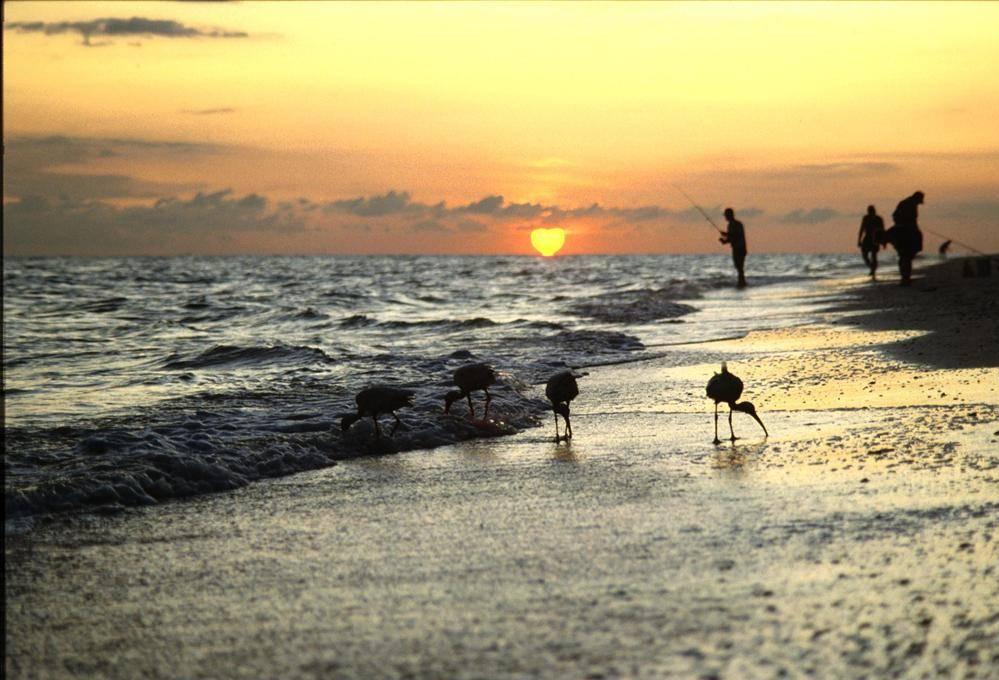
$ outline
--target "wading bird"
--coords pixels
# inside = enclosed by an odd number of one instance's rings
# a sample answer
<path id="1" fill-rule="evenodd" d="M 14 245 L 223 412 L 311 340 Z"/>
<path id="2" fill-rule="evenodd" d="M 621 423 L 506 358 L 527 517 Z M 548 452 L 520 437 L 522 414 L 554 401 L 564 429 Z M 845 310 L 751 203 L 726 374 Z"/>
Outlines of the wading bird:
<path id="1" fill-rule="evenodd" d="M 445 405 L 444 412 L 448 413 L 453 402 L 462 398 L 467 398 L 471 417 L 474 418 L 474 409 L 470 393 L 481 389 L 485 394 L 485 410 L 483 416 L 484 421 L 488 416 L 488 409 L 492 398 L 487 388 L 496 382 L 496 373 L 491 367 L 483 363 L 467 364 L 459 368 L 453 373 L 453 383 L 460 389 L 449 391 L 445 397 Z"/>
<path id="2" fill-rule="evenodd" d="M 731 436 L 732 442 L 736 439 L 732 425 L 732 411 L 739 410 L 752 416 L 762 427 L 766 436 L 768 436 L 767 430 L 757 415 L 754 405 L 749 402 L 735 402 L 741 396 L 743 389 L 743 383 L 737 376 L 728 372 L 727 365 L 723 361 L 720 373 L 716 373 L 708 382 L 706 388 L 707 396 L 715 402 L 715 444 L 720 443 L 717 431 L 718 405 L 721 401 L 727 403 L 730 409 L 729 418 Z"/>
<path id="3" fill-rule="evenodd" d="M 401 421 L 394 411 L 404 407 L 412 406 L 413 391 L 404 389 L 387 386 L 373 386 L 362 390 L 356 395 L 357 413 L 344 415 L 341 420 L 341 429 L 345 432 L 359 419 L 366 416 L 370 416 L 374 423 L 376 437 L 381 438 L 380 430 L 377 417 L 382 414 L 391 414 L 395 419 L 395 424 L 392 429 L 389 436 L 393 436 Z"/>
<path id="4" fill-rule="evenodd" d="M 567 441 L 572 438 L 572 431 L 569 417 L 570 411 L 569 404 L 579 393 L 577 382 L 571 371 L 563 371 L 552 376 L 547 383 L 545 393 L 552 404 L 552 409 L 555 414 L 556 434 L 555 443 L 559 443 L 563 438 Z M 566 433 L 564 437 L 559 437 L 558 418 L 560 413 L 565 421 Z"/>

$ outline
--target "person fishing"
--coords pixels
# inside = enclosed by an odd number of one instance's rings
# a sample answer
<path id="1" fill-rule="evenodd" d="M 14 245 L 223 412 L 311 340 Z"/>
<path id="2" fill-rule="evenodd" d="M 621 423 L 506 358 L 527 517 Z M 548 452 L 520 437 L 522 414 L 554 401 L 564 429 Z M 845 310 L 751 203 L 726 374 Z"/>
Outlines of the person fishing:
<path id="1" fill-rule="evenodd" d="M 877 255 L 879 249 L 884 247 L 883 241 L 885 229 L 883 219 L 876 212 L 875 206 L 869 205 L 867 209 L 867 214 L 863 217 L 858 234 L 858 244 L 865 264 L 869 267 L 872 280 L 876 279 L 876 272 L 878 265 Z"/>
<path id="2" fill-rule="evenodd" d="M 728 223 L 728 230 L 721 232 L 720 243 L 731 245 L 732 250 L 733 262 L 738 274 L 737 287 L 744 288 L 747 284 L 744 272 L 744 265 L 747 252 L 747 246 L 744 226 L 740 221 L 735 219 L 734 210 L 730 208 L 725 208 L 724 215 Z"/>
<path id="3" fill-rule="evenodd" d="M 886 239 L 892 243 L 898 254 L 901 279 L 900 286 L 911 286 L 912 261 L 918 252 L 922 251 L 923 237 L 918 225 L 918 206 L 924 202 L 924 193 L 918 190 L 914 194 L 900 201 L 892 215 L 894 223 L 893 227 L 886 232 Z"/>

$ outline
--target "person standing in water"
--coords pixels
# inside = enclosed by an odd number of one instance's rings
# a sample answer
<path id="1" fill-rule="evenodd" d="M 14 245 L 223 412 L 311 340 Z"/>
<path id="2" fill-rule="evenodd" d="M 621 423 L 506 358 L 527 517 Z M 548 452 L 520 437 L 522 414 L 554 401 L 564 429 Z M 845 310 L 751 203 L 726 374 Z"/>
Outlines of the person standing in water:
<path id="1" fill-rule="evenodd" d="M 867 213 L 863 218 L 858 235 L 858 246 L 861 250 L 862 256 L 866 265 L 870 268 L 870 275 L 872 279 L 876 279 L 876 272 L 878 265 L 877 257 L 879 248 L 883 247 L 884 221 L 876 212 L 875 206 L 871 205 L 867 207 Z"/>
<path id="2" fill-rule="evenodd" d="M 895 224 L 890 231 L 890 240 L 893 244 L 898 254 L 901 279 L 901 286 L 911 286 L 912 263 L 916 254 L 922 250 L 923 240 L 922 233 L 918 227 L 918 206 L 924 202 L 924 195 L 921 191 L 917 191 L 911 196 L 900 201 L 892 215 Z"/>
<path id="3" fill-rule="evenodd" d="M 738 287 L 743 289 L 747 284 L 744 273 L 744 266 L 747 250 L 745 231 L 744 225 L 739 221 L 735 219 L 733 208 L 725 208 L 724 215 L 728 223 L 728 230 L 723 232 L 719 241 L 723 244 L 731 244 L 733 261 L 738 274 Z"/>

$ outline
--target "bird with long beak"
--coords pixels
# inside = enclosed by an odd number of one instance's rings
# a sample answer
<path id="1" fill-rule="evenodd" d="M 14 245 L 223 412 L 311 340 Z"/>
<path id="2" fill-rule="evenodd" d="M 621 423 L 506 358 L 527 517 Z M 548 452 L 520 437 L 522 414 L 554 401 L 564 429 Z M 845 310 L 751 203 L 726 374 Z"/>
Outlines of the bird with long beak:
<path id="1" fill-rule="evenodd" d="M 376 438 L 381 436 L 378 420 L 378 416 L 382 414 L 391 414 L 395 419 L 395 424 L 392 429 L 389 436 L 393 436 L 401 421 L 394 411 L 404 407 L 412 406 L 413 391 L 389 386 L 373 386 L 362 390 L 356 395 L 357 413 L 344 415 L 341 420 L 341 429 L 345 432 L 359 419 L 366 416 L 370 416 L 374 423 Z"/>
<path id="2" fill-rule="evenodd" d="M 492 397 L 487 389 L 496 382 L 496 372 L 488 365 L 483 363 L 467 364 L 459 368 L 453 373 L 453 383 L 460 389 L 449 391 L 445 397 L 445 404 L 444 413 L 449 413 L 452 403 L 462 398 L 467 398 L 471 419 L 475 417 L 473 405 L 470 392 L 481 390 L 485 393 L 485 410 L 483 416 L 484 421 L 488 416 L 488 410 Z"/>
<path id="3" fill-rule="evenodd" d="M 569 404 L 579 393 L 576 378 L 571 371 L 562 371 L 552 376 L 547 382 L 545 393 L 551 404 L 555 414 L 556 436 L 555 440 L 556 444 L 563 440 L 567 441 L 572 438 L 572 430 L 569 416 L 570 412 Z M 564 418 L 566 432 L 564 436 L 559 436 L 558 419 L 559 414 Z"/>
<path id="4" fill-rule="evenodd" d="M 746 413 L 753 417 L 762 427 L 766 437 L 768 432 L 756 412 L 755 406 L 748 401 L 736 403 L 743 391 L 743 381 L 728 371 L 727 364 L 723 362 L 721 368 L 721 373 L 715 373 L 706 386 L 707 396 L 715 402 L 715 433 L 714 444 L 720 443 L 718 436 L 718 403 L 726 402 L 730 408 L 729 421 L 732 442 L 736 440 L 732 426 L 732 412 L 736 410 Z"/>

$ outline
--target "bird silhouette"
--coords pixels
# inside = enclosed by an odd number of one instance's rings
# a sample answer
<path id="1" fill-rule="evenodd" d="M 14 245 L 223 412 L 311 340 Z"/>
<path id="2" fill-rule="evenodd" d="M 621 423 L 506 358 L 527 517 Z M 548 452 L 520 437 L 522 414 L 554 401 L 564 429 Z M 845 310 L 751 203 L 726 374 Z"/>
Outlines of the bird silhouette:
<path id="1" fill-rule="evenodd" d="M 492 397 L 489 393 L 488 387 L 496 382 L 496 372 L 488 365 L 483 363 L 467 364 L 459 368 L 453 373 L 453 383 L 460 389 L 449 391 L 445 397 L 445 405 L 444 412 L 448 413 L 453 402 L 462 398 L 467 398 L 471 417 L 475 417 L 471 395 L 472 391 L 482 390 L 485 394 L 485 408 L 483 419 L 488 418 L 488 410 Z"/>
<path id="2" fill-rule="evenodd" d="M 404 407 L 412 406 L 413 391 L 389 386 L 372 386 L 362 390 L 356 395 L 357 413 L 344 415 L 341 420 L 341 429 L 345 432 L 359 419 L 366 416 L 370 416 L 374 423 L 376 437 L 380 439 L 381 435 L 377 417 L 382 414 L 391 414 L 395 419 L 395 424 L 392 429 L 389 436 L 393 436 L 401 421 L 394 411 Z"/>
<path id="3" fill-rule="evenodd" d="M 572 431 L 569 417 L 570 413 L 569 403 L 579 394 L 576 378 L 571 371 L 563 371 L 552 376 L 547 383 L 545 393 L 552 404 L 552 409 L 555 414 L 556 435 L 555 442 L 559 443 L 563 438 L 567 441 L 572 438 Z M 565 437 L 559 437 L 558 418 L 559 413 L 564 417 L 566 429 Z"/>
<path id="4" fill-rule="evenodd" d="M 766 436 L 768 436 L 767 430 L 758 416 L 754 405 L 749 402 L 735 403 L 743 391 L 743 382 L 736 376 L 728 371 L 727 364 L 722 362 L 721 373 L 715 373 L 706 386 L 707 396 L 715 402 L 715 444 L 720 443 L 717 430 L 718 410 L 718 404 L 724 402 L 728 404 L 730 409 L 729 418 L 731 436 L 732 442 L 736 439 L 732 425 L 732 411 L 737 410 L 751 415 L 762 427 Z"/>

